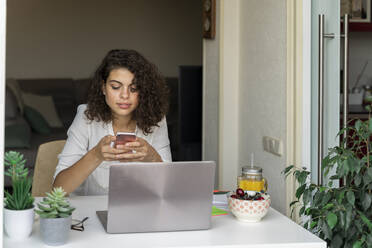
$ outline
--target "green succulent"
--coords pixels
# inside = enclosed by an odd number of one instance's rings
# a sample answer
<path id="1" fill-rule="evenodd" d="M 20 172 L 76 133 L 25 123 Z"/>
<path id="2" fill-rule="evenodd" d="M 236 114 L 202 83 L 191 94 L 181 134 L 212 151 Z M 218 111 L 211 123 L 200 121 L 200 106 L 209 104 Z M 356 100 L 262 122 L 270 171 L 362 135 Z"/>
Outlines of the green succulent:
<path id="1" fill-rule="evenodd" d="M 15 151 L 10 151 L 5 153 L 4 158 L 4 163 L 8 168 L 8 170 L 4 174 L 10 177 L 11 177 L 13 181 L 17 179 L 19 179 L 27 177 L 28 173 L 28 169 L 24 167 L 26 161 L 23 157 L 23 154 L 20 153 Z"/>
<path id="2" fill-rule="evenodd" d="M 12 185 L 12 194 L 5 190 L 5 197 L 4 202 L 5 208 L 12 210 L 23 210 L 28 209 L 33 207 L 34 199 L 30 193 L 32 185 L 32 180 L 27 177 L 28 173 L 28 169 L 24 167 L 26 161 L 21 153 L 13 151 L 5 152 L 4 159 L 4 165 L 9 168 L 4 174 L 11 177 Z"/>
<path id="3" fill-rule="evenodd" d="M 41 202 L 37 204 L 39 209 L 36 209 L 35 212 L 42 218 L 62 218 L 69 217 L 75 209 L 74 207 L 71 207 L 65 196 L 66 194 L 62 187 L 57 187 L 53 189 L 51 193 L 46 193 L 47 197 L 43 198 L 42 202 Z"/>

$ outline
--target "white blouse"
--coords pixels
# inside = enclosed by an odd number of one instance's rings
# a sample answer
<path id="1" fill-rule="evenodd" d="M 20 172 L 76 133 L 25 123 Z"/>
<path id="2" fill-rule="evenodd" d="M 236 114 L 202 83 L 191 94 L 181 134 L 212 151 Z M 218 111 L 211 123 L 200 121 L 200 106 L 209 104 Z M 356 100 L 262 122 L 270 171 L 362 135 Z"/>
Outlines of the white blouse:
<path id="1" fill-rule="evenodd" d="M 77 113 L 73 122 L 67 132 L 68 138 L 62 152 L 58 157 L 59 161 L 55 171 L 54 178 L 63 170 L 71 166 L 79 160 L 90 150 L 95 147 L 102 138 L 107 135 L 114 135 L 112 124 L 112 122 L 107 123 L 88 120 L 83 112 L 87 109 L 86 103 L 78 106 Z M 112 162 L 103 161 L 91 174 L 84 182 L 81 186 L 76 189 L 72 194 L 81 195 L 100 195 L 108 193 L 109 168 L 112 164 L 116 164 L 119 162 L 111 161 Z M 172 161 L 166 120 L 165 117 L 158 123 L 158 126 L 153 127 L 153 132 L 145 136 L 141 129 L 136 127 L 136 135 L 145 140 L 156 150 L 164 162 L 168 162 Z"/>

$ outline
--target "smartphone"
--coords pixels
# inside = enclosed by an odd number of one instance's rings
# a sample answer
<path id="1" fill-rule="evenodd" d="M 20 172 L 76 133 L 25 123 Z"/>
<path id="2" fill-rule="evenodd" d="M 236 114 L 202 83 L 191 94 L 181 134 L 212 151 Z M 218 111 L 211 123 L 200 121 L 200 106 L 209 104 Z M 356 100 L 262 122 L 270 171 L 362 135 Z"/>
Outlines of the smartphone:
<path id="1" fill-rule="evenodd" d="M 136 134 L 134 133 L 121 132 L 117 132 L 116 137 L 115 145 L 115 149 L 117 145 L 123 145 L 127 143 L 128 142 L 132 142 L 136 140 Z"/>

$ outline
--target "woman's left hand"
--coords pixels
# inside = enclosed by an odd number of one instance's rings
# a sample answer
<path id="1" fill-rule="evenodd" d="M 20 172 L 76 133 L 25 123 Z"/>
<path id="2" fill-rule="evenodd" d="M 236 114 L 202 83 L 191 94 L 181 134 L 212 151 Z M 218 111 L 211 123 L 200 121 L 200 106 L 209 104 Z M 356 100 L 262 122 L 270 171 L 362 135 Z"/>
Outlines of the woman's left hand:
<path id="1" fill-rule="evenodd" d="M 160 162 L 162 161 L 159 155 L 151 145 L 145 140 L 141 138 L 137 137 L 135 141 L 126 143 L 125 145 L 121 145 L 117 146 L 117 149 L 123 149 L 125 153 L 119 154 L 117 156 L 118 160 L 121 162 L 145 161 L 148 162 Z"/>

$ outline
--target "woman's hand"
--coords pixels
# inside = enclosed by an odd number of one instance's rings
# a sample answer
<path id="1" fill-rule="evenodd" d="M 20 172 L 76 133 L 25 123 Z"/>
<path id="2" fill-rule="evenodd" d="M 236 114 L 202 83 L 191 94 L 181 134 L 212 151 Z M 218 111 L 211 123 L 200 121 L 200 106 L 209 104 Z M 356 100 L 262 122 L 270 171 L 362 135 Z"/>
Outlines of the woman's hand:
<path id="1" fill-rule="evenodd" d="M 128 142 L 124 145 L 120 145 L 116 148 L 125 152 L 117 155 L 118 160 L 121 162 L 145 161 L 148 162 L 160 162 L 162 161 L 160 157 L 160 156 L 151 145 L 147 143 L 147 141 L 141 138 L 137 137 L 135 141 L 133 142 Z"/>
<path id="2" fill-rule="evenodd" d="M 116 137 L 114 136 L 108 135 L 103 137 L 100 141 L 93 149 L 93 151 L 95 155 L 101 162 L 104 161 L 115 161 L 119 160 L 119 155 L 125 153 L 123 152 L 128 152 L 124 149 L 120 149 L 117 147 L 111 147 L 111 143 L 116 141 Z"/>

